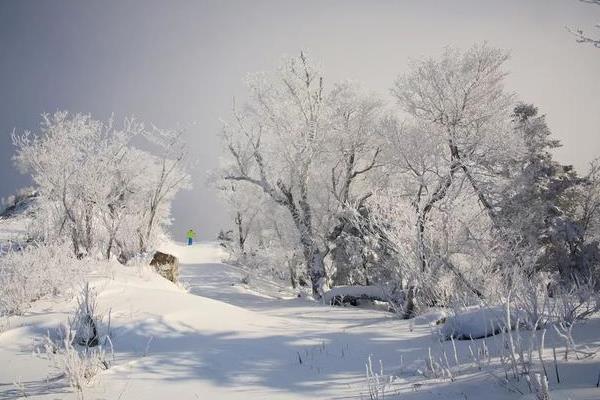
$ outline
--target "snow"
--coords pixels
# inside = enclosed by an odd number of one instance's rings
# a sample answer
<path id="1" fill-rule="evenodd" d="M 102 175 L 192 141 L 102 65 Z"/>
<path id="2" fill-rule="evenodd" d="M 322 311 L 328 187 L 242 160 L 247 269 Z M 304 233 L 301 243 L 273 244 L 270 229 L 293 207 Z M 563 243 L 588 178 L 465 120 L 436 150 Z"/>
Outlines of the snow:
<path id="1" fill-rule="evenodd" d="M 521 395 L 509 392 L 490 376 L 476 371 L 457 378 L 454 383 L 422 381 L 418 371 L 423 371 L 428 348 L 443 346 L 450 352 L 449 342 L 439 343 L 430 326 L 398 319 L 389 312 L 325 306 L 318 302 L 295 297 L 293 292 L 263 280 L 253 279 L 250 286 L 240 284 L 246 270 L 221 263 L 223 253 L 220 247 L 212 243 L 202 243 L 189 246 L 166 242 L 159 250 L 176 255 L 180 262 L 182 287 L 172 284 L 147 268 L 136 266 L 124 267 L 116 263 L 101 265 L 89 279 L 98 294 L 98 306 L 103 315 L 111 314 L 111 334 L 115 349 L 115 365 L 100 374 L 95 385 L 84 392 L 86 399 L 266 399 L 360 399 L 365 393 L 364 368 L 369 355 L 378 370 L 381 359 L 386 372 L 398 377 L 400 384 L 394 389 L 402 399 L 478 399 L 484 386 L 487 399 L 519 399 Z M 73 298 L 58 298 L 36 302 L 26 315 L 11 317 L 0 339 L 0 399 L 18 398 L 23 392 L 33 399 L 72 399 L 77 398 L 43 357 L 31 353 L 37 339 L 67 319 L 76 304 Z M 561 364 L 565 381 L 577 382 L 578 400 L 592 398 L 599 362 L 587 360 L 571 376 Z M 577 337 L 585 344 L 598 343 L 600 320 L 591 320 Z M 455 342 L 461 358 L 468 354 L 468 342 Z M 487 346 L 495 346 L 491 339 Z"/>
<path id="2" fill-rule="evenodd" d="M 558 390 L 552 391 L 552 400 L 571 400 L 575 399 L 582 400 L 598 400 L 599 396 L 599 389 L 594 387 L 595 388 L 572 388 L 565 390 Z M 534 394 L 522 396 L 522 400 L 537 400 Z"/>
<path id="3" fill-rule="evenodd" d="M 460 310 L 454 315 L 447 318 L 440 331 L 443 337 L 448 338 L 453 337 L 460 340 L 477 339 L 483 338 L 494 335 L 502 331 L 506 326 L 506 309 L 501 306 L 495 306 L 493 307 L 473 307 Z M 516 314 L 511 311 L 511 328 L 517 323 Z"/>
<path id="4" fill-rule="evenodd" d="M 447 311 L 440 309 L 432 309 L 431 310 L 415 317 L 414 319 L 414 323 L 417 324 L 432 325 L 436 325 L 440 323 L 446 319 L 448 315 Z"/>

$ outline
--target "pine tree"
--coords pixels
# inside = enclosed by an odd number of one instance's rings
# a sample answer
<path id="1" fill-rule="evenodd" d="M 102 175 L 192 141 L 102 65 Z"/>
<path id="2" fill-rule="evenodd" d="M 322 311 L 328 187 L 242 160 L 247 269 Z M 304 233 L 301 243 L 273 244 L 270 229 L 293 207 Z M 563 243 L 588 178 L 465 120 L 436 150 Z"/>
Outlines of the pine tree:
<path id="1" fill-rule="evenodd" d="M 575 197 L 577 190 L 585 181 L 577 175 L 571 166 L 563 165 L 554 160 L 551 151 L 561 146 L 559 141 L 551 138 L 551 132 L 546 123 L 545 115 L 538 115 L 537 107 L 527 104 L 519 104 L 514 108 L 513 119 L 517 133 L 521 136 L 523 149 L 521 157 L 512 166 L 511 177 L 512 182 L 499 204 L 499 216 L 502 223 L 502 232 L 504 239 L 510 241 L 511 255 L 505 255 L 509 262 L 516 262 L 523 265 L 532 265 L 535 271 L 545 270 L 559 273 L 563 282 L 577 281 L 585 271 L 585 266 L 582 262 L 582 256 L 590 251 L 584 247 L 583 229 L 576 220 L 575 213 L 576 204 Z"/>

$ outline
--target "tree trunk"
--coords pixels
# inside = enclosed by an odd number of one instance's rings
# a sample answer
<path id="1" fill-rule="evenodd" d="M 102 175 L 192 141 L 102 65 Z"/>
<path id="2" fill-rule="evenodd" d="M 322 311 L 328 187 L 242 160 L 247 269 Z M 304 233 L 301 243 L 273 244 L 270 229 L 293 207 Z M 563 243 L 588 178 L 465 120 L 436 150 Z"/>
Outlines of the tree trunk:
<path id="1" fill-rule="evenodd" d="M 92 210 L 89 208 L 87 208 L 85 214 L 85 248 L 89 256 L 92 252 L 93 242 L 93 231 L 92 222 L 93 224 L 92 215 Z"/>
<path id="2" fill-rule="evenodd" d="M 424 272 L 427 270 L 427 257 L 425 253 L 425 241 L 424 237 L 426 216 L 422 211 L 418 216 L 417 221 L 417 244 L 419 260 L 421 265 L 421 271 Z"/>
<path id="3" fill-rule="evenodd" d="M 241 254 L 245 254 L 245 236 L 243 230 L 243 221 L 241 213 L 238 211 L 236 215 L 235 222 L 238 228 L 238 238 L 239 246 L 241 253 Z"/>
<path id="4" fill-rule="evenodd" d="M 293 259 L 288 259 L 287 261 L 290 274 L 290 278 L 291 284 L 293 289 L 296 289 L 298 284 L 297 279 L 297 274 L 295 266 Z"/>
<path id="5" fill-rule="evenodd" d="M 114 237 L 111 233 L 107 246 L 106 255 L 106 259 L 109 260 L 110 260 L 112 252 L 112 249 L 114 241 Z"/>
<path id="6" fill-rule="evenodd" d="M 448 144 L 451 154 L 451 160 L 459 164 L 464 173 L 477 196 L 479 201 L 484 208 L 488 214 L 490 218 L 493 225 L 497 227 L 496 220 L 496 216 L 493 209 L 491 205 L 485 196 L 472 175 L 470 170 L 466 165 L 462 163 L 462 160 L 458 146 L 454 143 L 454 135 L 452 131 L 448 130 L 449 139 Z"/>
<path id="7" fill-rule="evenodd" d="M 157 206 L 153 205 L 150 208 L 150 213 L 148 222 L 146 232 L 144 236 L 141 241 L 141 251 L 145 251 L 148 244 L 149 243 L 153 228 L 156 211 Z"/>
<path id="8" fill-rule="evenodd" d="M 321 297 L 322 293 L 322 280 L 325 276 L 325 271 L 322 252 L 320 250 L 316 245 L 310 245 L 308 246 L 304 246 L 303 251 L 305 259 L 307 264 L 309 275 L 311 279 L 312 291 L 314 296 Z"/>
<path id="9" fill-rule="evenodd" d="M 404 307 L 403 312 L 403 319 L 409 319 L 415 316 L 416 308 L 416 294 L 417 288 L 414 286 L 409 286 L 406 292 L 405 302 L 403 306 Z"/>
<path id="10" fill-rule="evenodd" d="M 452 183 L 455 174 L 460 167 L 459 162 L 455 160 L 451 163 L 448 174 L 442 183 L 440 183 L 438 187 L 421 210 L 420 211 L 417 205 L 417 236 L 419 256 L 423 273 L 427 270 L 427 256 L 425 253 L 425 226 L 428 214 L 436 203 L 444 199 Z"/>
<path id="11" fill-rule="evenodd" d="M 282 193 L 285 199 L 279 203 L 284 204 L 289 211 L 300 236 L 300 240 L 307 269 L 311 282 L 313 295 L 317 297 L 321 297 L 320 288 L 321 281 L 325 276 L 325 271 L 323 259 L 324 257 L 316 242 L 313 231 L 312 222 L 312 211 L 308 200 L 308 196 L 306 184 L 306 174 L 300 187 L 300 195 L 299 208 L 297 207 L 292 193 L 282 182 L 278 182 L 278 186 Z"/>
<path id="12" fill-rule="evenodd" d="M 77 231 L 75 227 L 73 227 L 71 232 L 71 236 L 72 240 L 74 254 L 76 258 L 80 258 L 80 251 L 78 239 L 78 235 Z"/>

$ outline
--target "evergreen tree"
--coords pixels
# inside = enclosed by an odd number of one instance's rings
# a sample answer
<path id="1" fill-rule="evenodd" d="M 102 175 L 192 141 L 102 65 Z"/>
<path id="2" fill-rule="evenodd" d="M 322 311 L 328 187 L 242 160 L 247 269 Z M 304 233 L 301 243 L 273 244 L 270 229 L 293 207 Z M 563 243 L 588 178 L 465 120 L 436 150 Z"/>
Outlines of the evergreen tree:
<path id="1" fill-rule="evenodd" d="M 551 138 L 551 132 L 546 123 L 545 115 L 538 115 L 537 107 L 527 104 L 519 104 L 514 108 L 513 119 L 517 133 L 521 136 L 523 149 L 521 157 L 512 165 L 512 182 L 499 204 L 499 216 L 502 223 L 501 234 L 510 244 L 510 254 L 502 254 L 506 261 L 533 268 L 529 273 L 542 270 L 559 273 L 562 282 L 575 282 L 586 276 L 589 271 L 589 262 L 597 256 L 584 243 L 584 231 L 576 219 L 576 192 L 586 181 L 579 177 L 571 166 L 563 165 L 554 160 L 551 151 L 561 146 L 559 141 Z"/>

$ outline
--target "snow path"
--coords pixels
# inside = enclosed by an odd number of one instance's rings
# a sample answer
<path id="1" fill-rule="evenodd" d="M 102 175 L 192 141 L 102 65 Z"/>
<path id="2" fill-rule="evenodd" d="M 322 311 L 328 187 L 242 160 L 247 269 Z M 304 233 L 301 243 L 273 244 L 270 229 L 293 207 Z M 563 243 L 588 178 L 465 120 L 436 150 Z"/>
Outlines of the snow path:
<path id="1" fill-rule="evenodd" d="M 278 393 L 275 398 L 339 398 L 358 397 L 362 389 L 364 364 L 370 353 L 378 348 L 369 342 L 379 340 L 385 353 L 389 353 L 389 343 L 398 338 L 392 327 L 399 322 L 388 313 L 368 310 L 334 308 L 323 306 L 315 302 L 296 298 L 266 281 L 253 281 L 254 285 L 259 287 L 259 291 L 250 290 L 240 283 L 244 272 L 241 268 L 221 263 L 224 254 L 219 247 L 209 242 L 190 246 L 172 244 L 163 250 L 176 254 L 180 261 L 180 281 L 192 294 L 220 301 L 243 309 L 256 315 L 256 320 L 266 323 L 268 331 L 247 342 L 241 340 L 238 348 L 246 350 L 252 362 L 261 365 L 260 369 L 246 371 L 240 364 L 226 365 L 223 375 L 254 375 L 259 372 L 258 378 L 268 390 L 257 397 L 264 398 L 272 388 L 292 393 Z M 235 353 L 238 342 L 225 345 L 225 350 Z M 238 335 L 244 336 L 249 327 L 241 326 Z M 378 337 L 372 337 L 373 326 L 377 326 Z M 233 389 L 224 387 L 225 391 L 229 392 Z M 384 330 L 390 334 L 381 335 Z M 244 378 L 252 381 L 252 376 Z M 303 360 L 301 365 L 298 356 Z"/>
<path id="2" fill-rule="evenodd" d="M 103 311 L 111 310 L 111 334 L 115 347 L 116 358 L 112 367 L 100 374 L 94 387 L 85 390 L 85 399 L 127 400 L 212 399 L 236 400 L 273 399 L 358 399 L 365 398 L 364 367 L 370 354 L 377 370 L 381 359 L 386 372 L 402 376 L 401 394 L 395 398 L 414 400 L 435 399 L 480 399 L 484 390 L 486 400 L 519 399 L 519 394 L 509 392 L 490 376 L 475 371 L 460 377 L 457 382 L 424 383 L 413 390 L 412 382 L 424 382 L 413 375 L 417 367 L 422 369 L 428 348 L 437 351 L 440 345 L 431 335 L 431 328 L 425 323 L 402 321 L 385 312 L 352 308 L 329 307 L 307 300 L 290 297 L 290 292 L 264 281 L 256 281 L 257 292 L 240 285 L 243 270 L 221 263 L 222 254 L 219 247 L 208 242 L 191 246 L 169 243 L 161 249 L 180 257 L 180 279 L 187 292 L 146 269 L 123 267 L 117 264 L 103 266 L 90 280 L 99 294 L 98 301 Z M 74 305 L 73 299 L 39 300 L 25 316 L 13 318 L 9 328 L 0 334 L 0 400 L 20 398 L 23 390 L 30 399 L 76 399 L 75 395 L 54 372 L 48 373 L 48 362 L 39 356 L 32 356 L 32 338 L 41 336 L 67 318 Z M 564 370 L 564 378 L 585 390 L 577 399 L 599 398 L 589 382 L 595 383 L 599 363 L 594 359 L 594 364 Z M 584 335 L 586 343 L 598 343 L 600 323 L 594 319 Z M 461 355 L 468 354 L 468 342 L 459 342 L 457 346 Z M 14 381 L 20 382 L 23 389 L 15 388 Z M 401 357 L 404 361 L 403 374 L 400 370 Z M 487 345 L 496 346 L 491 338 Z M 448 342 L 443 345 L 451 352 Z"/>
<path id="3" fill-rule="evenodd" d="M 164 304 L 173 303 L 174 311 L 162 311 L 149 322 L 129 323 L 127 330 L 116 337 L 115 342 L 130 341 L 131 331 L 136 332 L 138 347 L 143 347 L 152 331 L 161 328 L 153 338 L 146 356 L 135 358 L 121 366 L 111 368 L 103 378 L 110 385 L 101 385 L 93 392 L 102 398 L 116 398 L 125 392 L 124 398 L 165 399 L 173 397 L 180 399 L 328 399 L 359 398 L 364 386 L 364 364 L 370 353 L 375 354 L 376 359 L 383 358 L 392 365 L 398 364 L 401 338 L 395 327 L 399 322 L 388 313 L 372 311 L 326 307 L 308 300 L 277 298 L 278 288 L 265 282 L 258 282 L 261 292 L 271 293 L 272 297 L 249 290 L 239 284 L 243 270 L 220 262 L 223 255 L 218 246 L 206 242 L 190 246 L 170 244 L 161 249 L 177 256 L 180 261 L 180 280 L 193 296 L 186 295 L 186 299 L 170 299 L 165 292 L 158 299 Z M 427 329 L 421 333 L 429 339 Z"/>
<path id="4" fill-rule="evenodd" d="M 375 359 L 383 358 L 387 365 L 398 365 L 401 336 L 396 328 L 399 322 L 388 313 L 353 309 L 331 308 L 303 299 L 278 299 L 290 293 L 278 293 L 278 287 L 259 281 L 261 292 L 271 293 L 271 297 L 238 286 L 243 271 L 220 262 L 222 255 L 217 245 L 202 243 L 190 247 L 170 243 L 161 250 L 175 254 L 180 260 L 180 278 L 189 293 L 151 272 L 114 265 L 107 271 L 100 271 L 92 282 L 99 294 L 97 301 L 106 314 L 111 309 L 111 333 L 116 355 L 114 366 L 100 375 L 95 386 L 86 390 L 86 398 L 99 399 L 313 399 L 359 398 L 364 385 L 364 363 L 372 352 Z M 32 338 L 42 336 L 67 318 L 74 305 L 74 300 L 37 302 L 25 316 L 12 318 L 11 327 L 0 336 L 0 400 L 11 399 L 20 395 L 12 383 L 21 381 L 29 398 L 46 399 L 76 398 L 62 382 L 54 382 L 57 372 L 48 373 L 48 362 L 39 356 L 32 356 Z M 421 333 L 428 338 L 428 328 Z"/>

